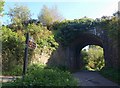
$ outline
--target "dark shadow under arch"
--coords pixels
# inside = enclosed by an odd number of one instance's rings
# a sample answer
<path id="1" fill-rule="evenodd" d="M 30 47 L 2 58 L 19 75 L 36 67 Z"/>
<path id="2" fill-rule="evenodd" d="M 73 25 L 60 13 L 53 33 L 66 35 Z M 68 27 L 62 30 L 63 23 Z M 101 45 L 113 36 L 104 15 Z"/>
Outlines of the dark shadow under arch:
<path id="1" fill-rule="evenodd" d="M 81 33 L 81 34 L 72 40 L 67 47 L 63 47 L 62 45 L 59 46 L 57 50 L 53 52 L 50 58 L 47 63 L 48 66 L 52 65 L 53 66 L 64 66 L 68 68 L 69 70 L 74 71 L 79 70 L 82 65 L 82 61 L 80 57 L 81 53 L 80 55 L 80 52 L 85 46 L 90 45 L 95 45 L 99 46 L 103 48 L 105 62 L 105 66 L 111 65 L 111 63 L 109 62 L 111 62 L 107 57 L 109 53 L 107 50 L 107 45 L 105 45 L 104 41 L 99 37 L 96 35 L 88 33 Z"/>

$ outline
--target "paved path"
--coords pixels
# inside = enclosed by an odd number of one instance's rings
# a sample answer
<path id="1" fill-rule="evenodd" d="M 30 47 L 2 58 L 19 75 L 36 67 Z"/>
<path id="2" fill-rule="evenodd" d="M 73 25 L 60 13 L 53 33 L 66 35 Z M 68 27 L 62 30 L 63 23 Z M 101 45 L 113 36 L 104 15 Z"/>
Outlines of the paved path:
<path id="1" fill-rule="evenodd" d="M 107 79 L 102 76 L 97 72 L 89 71 L 78 71 L 80 72 L 73 73 L 73 76 L 78 79 L 79 85 L 79 86 L 83 86 L 83 88 L 87 86 L 92 86 L 90 88 L 93 86 L 93 87 L 97 88 L 99 86 L 101 88 L 101 87 L 104 88 L 106 86 L 109 86 L 111 88 L 120 88 L 120 86 L 115 83 L 114 83 L 111 81 Z M 103 86 L 105 86 L 103 87 L 101 86 Z"/>

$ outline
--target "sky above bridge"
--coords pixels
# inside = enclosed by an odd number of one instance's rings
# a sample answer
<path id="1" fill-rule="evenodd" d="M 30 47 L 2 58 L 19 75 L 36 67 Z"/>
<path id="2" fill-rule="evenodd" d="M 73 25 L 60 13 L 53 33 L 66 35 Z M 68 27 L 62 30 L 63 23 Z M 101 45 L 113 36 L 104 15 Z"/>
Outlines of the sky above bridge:
<path id="1" fill-rule="evenodd" d="M 120 1 L 120 0 L 6 0 L 5 2 L 4 11 L 6 14 L 9 10 L 9 8 L 13 8 L 16 3 L 19 4 L 25 5 L 28 6 L 31 11 L 32 15 L 33 20 L 34 19 L 37 19 L 37 17 L 43 5 L 45 5 L 49 7 L 56 6 L 57 6 L 59 11 L 64 18 L 70 20 L 82 18 L 82 17 L 87 16 L 87 17 L 95 19 L 95 18 L 99 18 L 103 16 L 112 16 L 114 12 L 115 13 L 118 9 L 118 1 Z M 2 19 L 2 24 L 7 24 L 11 21 L 10 20 L 8 16 L 4 16 Z"/>

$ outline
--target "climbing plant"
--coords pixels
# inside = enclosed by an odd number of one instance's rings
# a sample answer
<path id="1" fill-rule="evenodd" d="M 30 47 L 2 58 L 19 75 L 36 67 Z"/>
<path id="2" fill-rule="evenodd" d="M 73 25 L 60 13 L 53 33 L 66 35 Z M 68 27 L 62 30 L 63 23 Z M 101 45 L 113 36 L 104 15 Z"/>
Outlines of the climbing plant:
<path id="1" fill-rule="evenodd" d="M 75 39 L 75 37 L 79 35 L 79 33 L 82 33 L 90 30 L 96 28 L 94 27 L 98 27 L 102 29 L 102 30 L 106 30 L 108 35 L 107 36 L 116 40 L 117 38 L 118 40 L 118 33 L 120 33 L 120 19 L 117 19 L 119 18 L 112 16 L 114 17 L 110 17 L 104 16 L 102 18 L 98 18 L 94 20 L 89 18 L 84 18 L 72 20 L 65 20 L 61 22 L 56 22 L 52 25 L 51 29 L 52 29 L 55 35 L 55 39 L 64 46 L 64 45 L 68 45 L 71 41 Z"/>
<path id="2" fill-rule="evenodd" d="M 101 19 L 97 19 L 95 20 L 96 26 L 98 26 L 104 30 L 105 30 L 109 33 L 107 33 L 109 37 L 114 39 L 115 40 L 119 39 L 118 38 L 118 34 L 120 33 L 120 24 L 119 26 L 120 22 L 120 19 L 116 17 L 112 16 L 114 17 L 109 17 L 105 16 L 107 17 L 102 17 Z"/>
<path id="3" fill-rule="evenodd" d="M 50 53 L 58 47 L 58 43 L 64 45 L 62 46 L 66 46 L 70 43 L 81 33 L 83 33 L 92 29 L 97 26 L 101 27 L 103 30 L 107 30 L 109 36 L 115 40 L 117 40 L 118 36 L 117 38 L 118 32 L 120 35 L 120 24 L 119 26 L 120 20 L 118 18 L 114 17 L 110 18 L 105 17 L 103 18 L 94 20 L 89 18 L 84 18 L 72 20 L 65 20 L 61 22 L 56 22 L 51 26 L 49 30 L 44 26 L 43 26 L 40 24 L 39 23 L 37 24 L 34 23 L 26 25 L 26 28 L 21 31 L 22 30 L 12 32 L 13 29 L 12 28 L 2 27 L 3 35 L 2 34 L 1 39 L 3 46 L 3 50 L 2 54 L 4 59 L 5 60 L 9 62 L 10 59 L 12 61 L 14 59 L 18 61 L 20 61 L 17 59 L 21 59 L 20 62 L 21 63 L 22 58 L 23 60 L 24 53 L 23 55 L 24 50 L 25 36 L 26 29 L 29 29 L 30 36 L 32 36 L 37 44 L 37 47 L 39 50 L 40 51 L 39 54 L 44 51 L 45 52 L 50 54 Z M 28 54 L 32 55 L 32 52 Z M 4 67 L 6 67 L 5 65 Z M 9 65 L 8 67 L 10 67 Z"/>
<path id="4" fill-rule="evenodd" d="M 93 24 L 94 20 L 89 18 L 80 18 L 82 19 L 69 20 L 65 20 L 61 22 L 55 22 L 52 27 L 53 31 L 55 35 L 55 39 L 60 43 L 66 46 L 67 45 L 77 36 L 78 36 L 79 33 L 84 32 L 85 32 L 90 29 L 94 27 L 93 25 L 95 24 Z"/>

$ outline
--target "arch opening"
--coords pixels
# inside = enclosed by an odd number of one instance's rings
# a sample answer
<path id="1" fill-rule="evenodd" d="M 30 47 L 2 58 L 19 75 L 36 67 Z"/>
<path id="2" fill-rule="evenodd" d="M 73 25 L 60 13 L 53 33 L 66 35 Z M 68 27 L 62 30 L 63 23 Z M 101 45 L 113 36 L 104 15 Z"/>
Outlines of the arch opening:
<path id="1" fill-rule="evenodd" d="M 98 63 L 100 63 L 104 65 L 97 68 L 97 67 L 94 69 L 90 69 L 93 70 L 99 70 L 103 68 L 101 67 L 106 67 L 107 65 L 108 59 L 106 57 L 107 53 L 106 55 L 106 49 L 104 45 L 103 41 L 99 36 L 91 34 L 84 33 L 82 34 L 78 37 L 71 43 L 70 48 L 72 52 L 68 55 L 71 55 L 69 56 L 70 60 L 69 63 L 70 61 L 70 67 L 72 71 L 77 71 L 83 69 L 85 66 L 83 62 L 84 62 L 81 56 L 83 54 L 81 52 L 84 47 L 88 45 L 92 47 L 93 44 L 95 47 L 99 47 L 100 49 L 101 50 L 103 51 L 100 51 L 104 53 L 101 53 L 101 57 L 98 57 L 100 58 L 98 59 L 103 58 L 102 61 L 102 62 L 97 61 L 99 62 Z M 95 50 L 92 50 L 92 51 L 97 53 L 99 51 Z M 97 66 L 99 64 L 93 64 L 93 67 Z M 93 63 L 97 63 L 97 62 L 95 62 Z M 95 60 L 97 60 L 96 58 Z M 89 68 L 88 70 L 90 70 Z"/>
<path id="2" fill-rule="evenodd" d="M 101 70 L 105 65 L 104 52 L 103 48 L 97 45 L 89 45 L 85 47 L 80 51 L 81 57 L 80 57 L 82 61 L 82 66 L 80 67 L 83 71 L 84 70 L 98 71 Z"/>

